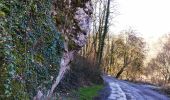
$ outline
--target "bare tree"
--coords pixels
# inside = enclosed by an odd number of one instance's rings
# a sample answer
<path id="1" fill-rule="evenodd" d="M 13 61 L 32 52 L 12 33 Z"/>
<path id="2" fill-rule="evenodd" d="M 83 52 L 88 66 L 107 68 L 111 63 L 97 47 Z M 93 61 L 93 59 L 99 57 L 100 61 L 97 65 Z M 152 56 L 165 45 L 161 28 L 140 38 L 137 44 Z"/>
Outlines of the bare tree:
<path id="1" fill-rule="evenodd" d="M 139 67 L 143 66 L 143 61 L 145 57 L 145 43 L 144 43 L 142 38 L 136 36 L 135 32 L 131 30 L 128 32 L 126 32 L 127 36 L 125 36 L 125 45 L 123 49 L 124 50 L 123 53 L 123 65 L 116 75 L 116 79 L 117 77 L 118 79 L 123 72 L 125 68 L 130 67 L 135 67 L 132 69 L 137 68 L 141 68 Z"/>
<path id="2" fill-rule="evenodd" d="M 162 85 L 162 84 L 164 85 L 170 82 L 170 36 L 168 36 L 164 39 L 165 41 L 163 42 L 163 46 L 161 50 L 157 55 L 155 59 L 154 57 L 148 64 L 148 69 L 149 67 L 152 71 L 152 75 L 151 73 L 148 75 L 153 76 L 160 76 L 158 77 L 153 77 L 151 78 L 155 81 L 154 82 Z"/>

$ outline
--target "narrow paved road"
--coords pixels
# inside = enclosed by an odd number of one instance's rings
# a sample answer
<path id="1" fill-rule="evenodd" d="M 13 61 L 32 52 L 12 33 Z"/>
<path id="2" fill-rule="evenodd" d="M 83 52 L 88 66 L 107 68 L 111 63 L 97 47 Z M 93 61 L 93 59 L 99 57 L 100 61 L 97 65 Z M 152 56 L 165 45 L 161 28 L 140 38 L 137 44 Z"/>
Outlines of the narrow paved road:
<path id="1" fill-rule="evenodd" d="M 110 76 L 103 76 L 104 81 L 108 84 L 107 89 L 106 87 L 104 91 L 110 91 L 107 96 L 108 97 L 106 97 L 101 100 L 170 100 L 170 98 L 168 98 L 168 97 L 153 90 L 153 88 L 157 88 L 156 87 L 148 85 L 135 84 L 130 82 L 119 80 L 117 80 L 117 79 Z"/>

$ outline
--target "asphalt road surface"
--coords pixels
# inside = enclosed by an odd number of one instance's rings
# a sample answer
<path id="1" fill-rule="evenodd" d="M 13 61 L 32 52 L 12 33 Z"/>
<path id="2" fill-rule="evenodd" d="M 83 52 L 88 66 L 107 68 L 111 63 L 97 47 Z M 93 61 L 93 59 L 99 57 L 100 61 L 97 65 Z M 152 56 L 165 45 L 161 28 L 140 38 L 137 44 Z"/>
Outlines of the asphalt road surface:
<path id="1" fill-rule="evenodd" d="M 121 80 L 119 80 L 110 76 L 103 76 L 103 78 L 107 85 L 103 91 L 101 91 L 101 100 L 170 100 L 170 98 L 160 93 L 157 93 L 159 92 L 153 90 L 154 88 L 158 88 L 157 87 L 149 85 L 139 84 L 137 84 Z"/>

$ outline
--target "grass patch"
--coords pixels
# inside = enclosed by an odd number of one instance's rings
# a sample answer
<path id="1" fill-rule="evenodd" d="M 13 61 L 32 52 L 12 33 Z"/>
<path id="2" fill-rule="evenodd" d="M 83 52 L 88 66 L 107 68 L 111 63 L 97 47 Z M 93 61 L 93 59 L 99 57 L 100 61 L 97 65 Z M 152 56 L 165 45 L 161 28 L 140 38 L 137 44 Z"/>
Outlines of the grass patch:
<path id="1" fill-rule="evenodd" d="M 102 89 L 103 87 L 103 85 L 93 85 L 95 86 L 82 87 L 80 88 L 78 92 L 79 92 L 80 98 L 80 100 L 93 100 L 94 97 L 98 95 L 98 91 Z"/>

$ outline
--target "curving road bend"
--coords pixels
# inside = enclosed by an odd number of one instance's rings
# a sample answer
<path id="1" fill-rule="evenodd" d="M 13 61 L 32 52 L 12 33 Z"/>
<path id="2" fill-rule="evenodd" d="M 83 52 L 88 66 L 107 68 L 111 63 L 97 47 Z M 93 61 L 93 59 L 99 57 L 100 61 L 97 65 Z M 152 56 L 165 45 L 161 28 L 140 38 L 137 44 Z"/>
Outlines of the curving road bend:
<path id="1" fill-rule="evenodd" d="M 168 97 L 153 90 L 153 88 L 158 88 L 153 86 L 147 85 L 135 84 L 133 83 L 121 80 L 119 80 L 110 76 L 103 76 L 104 81 L 107 83 L 109 88 L 108 91 L 110 91 L 108 96 L 105 98 L 101 100 L 170 100 L 170 98 L 168 98 Z"/>

